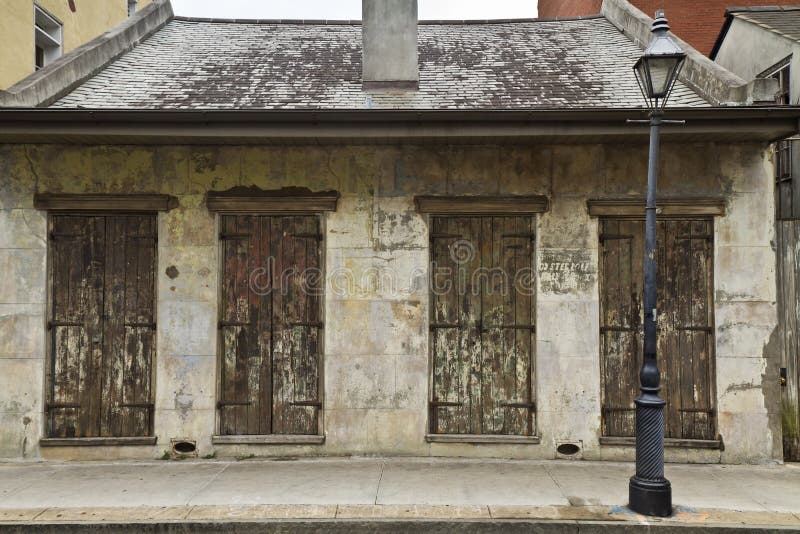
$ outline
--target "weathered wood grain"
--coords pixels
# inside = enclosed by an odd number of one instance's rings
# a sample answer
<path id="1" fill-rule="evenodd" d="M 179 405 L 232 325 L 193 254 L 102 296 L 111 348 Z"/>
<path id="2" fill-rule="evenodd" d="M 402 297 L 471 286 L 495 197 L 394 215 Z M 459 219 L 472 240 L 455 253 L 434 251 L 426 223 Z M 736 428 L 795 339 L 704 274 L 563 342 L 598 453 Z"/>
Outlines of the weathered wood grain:
<path id="1" fill-rule="evenodd" d="M 431 435 L 463 436 L 500 435 L 530 436 L 535 434 L 535 403 L 533 383 L 533 354 L 535 345 L 534 296 L 519 285 L 519 273 L 533 273 L 534 262 L 533 217 L 460 217 L 432 217 L 431 222 L 432 287 L 431 292 L 431 398 L 430 405 Z"/>
<path id="2" fill-rule="evenodd" d="M 800 220 L 778 220 L 776 236 L 778 258 L 777 280 L 778 284 L 778 302 L 780 333 L 781 367 L 785 368 L 786 381 L 781 388 L 781 393 L 784 457 L 785 461 L 800 461 L 800 386 L 800 348 L 797 334 L 800 321 Z"/>
<path id="3" fill-rule="evenodd" d="M 726 211 L 726 202 L 724 198 L 717 198 L 713 197 L 707 198 L 685 197 L 681 198 L 666 198 L 658 199 L 659 218 L 675 218 L 684 219 L 692 217 L 711 216 L 724 216 Z M 588 211 L 590 216 L 597 217 L 639 219 L 643 219 L 645 214 L 645 198 L 624 198 L 622 199 L 592 199 L 587 202 Z"/>
<path id="4" fill-rule="evenodd" d="M 51 333 L 52 339 L 48 395 L 48 436 L 54 438 L 144 437 L 152 435 L 152 360 L 154 352 L 155 309 L 154 305 L 156 224 L 154 215 L 85 216 L 75 215 L 54 215 L 50 221 Z"/>
<path id="5" fill-rule="evenodd" d="M 42 210 L 50 210 L 62 212 L 151 212 L 168 211 L 177 207 L 178 203 L 176 198 L 168 195 L 154 194 L 57 194 L 45 193 L 34 195 L 34 208 Z"/>
<path id="6" fill-rule="evenodd" d="M 713 356 L 713 242 L 713 224 L 711 219 L 670 219 L 658 221 L 658 355 L 662 378 L 662 395 L 667 402 L 665 409 L 665 431 L 668 438 L 712 441 L 715 437 L 714 375 Z M 601 360 L 603 435 L 614 437 L 630 437 L 635 435 L 635 409 L 633 401 L 639 393 L 638 373 L 641 366 L 643 343 L 643 289 L 644 221 L 627 218 L 609 218 L 601 220 Z"/>
<path id="7" fill-rule="evenodd" d="M 321 329 L 321 281 L 305 270 L 321 268 L 320 220 L 317 216 L 222 215 L 221 220 L 221 244 L 223 261 L 220 321 L 221 336 L 220 433 L 224 436 L 313 435 L 319 433 Z M 316 286 L 309 289 L 307 280 L 312 280 Z"/>
<path id="8" fill-rule="evenodd" d="M 549 211 L 549 198 L 545 196 L 416 196 L 414 200 L 418 212 L 426 214 L 458 216 L 519 215 L 533 215 Z"/>

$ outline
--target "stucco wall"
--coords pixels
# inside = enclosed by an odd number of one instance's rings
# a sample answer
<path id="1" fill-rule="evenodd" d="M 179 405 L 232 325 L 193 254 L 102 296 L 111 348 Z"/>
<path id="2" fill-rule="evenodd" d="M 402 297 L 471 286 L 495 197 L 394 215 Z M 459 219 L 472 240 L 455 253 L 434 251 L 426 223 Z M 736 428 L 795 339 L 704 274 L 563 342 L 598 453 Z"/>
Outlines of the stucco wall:
<path id="1" fill-rule="evenodd" d="M 700 2 L 694 0 L 629 0 L 631 4 L 651 18 L 658 9 L 664 9 L 673 33 L 677 35 L 705 55 L 710 54 L 725 21 L 725 10 L 738 4 L 730 0 L 704 0 Z M 599 13 L 602 5 L 602 0 L 539 0 L 538 7 L 539 18 L 586 16 Z M 748 0 L 737 5 L 756 6 L 795 5 L 797 0 Z M 747 46 L 748 42 L 743 42 L 743 46 Z"/>
<path id="2" fill-rule="evenodd" d="M 0 88 L 4 90 L 35 71 L 34 38 L 34 0 L 3 0 L 3 15 L 0 19 Z M 76 8 L 74 14 L 70 9 L 67 0 L 37 0 L 36 4 L 58 19 L 63 24 L 62 52 L 66 53 L 96 37 L 120 23 L 127 17 L 127 0 L 82 0 L 75 2 Z M 138 0 L 137 10 L 147 6 L 153 0 Z"/>
<path id="3" fill-rule="evenodd" d="M 749 81 L 776 64 L 791 55 L 791 86 L 792 104 L 796 105 L 800 100 L 798 88 L 800 87 L 800 45 L 794 41 L 781 36 L 750 22 L 735 18 L 716 57 L 715 61 L 728 70 Z"/>
<path id="4" fill-rule="evenodd" d="M 435 146 L 184 147 L 0 146 L 0 379 L 0 457 L 160 457 L 173 437 L 197 439 L 201 455 L 215 451 L 220 455 L 435 455 L 553 458 L 557 441 L 582 441 L 586 459 L 633 459 L 633 449 L 598 445 L 600 410 L 598 286 L 598 223 L 587 215 L 586 198 L 641 195 L 645 186 L 647 148 L 643 145 Z M 177 196 L 181 206 L 159 217 L 158 333 L 155 428 L 157 447 L 41 449 L 45 350 L 46 216 L 31 207 L 35 190 L 42 192 L 160 192 Z M 342 195 L 338 211 L 326 217 L 326 264 L 329 274 L 342 266 L 356 274 L 349 284 L 329 278 L 325 301 L 324 410 L 325 445 L 319 446 L 214 446 L 218 256 L 216 220 L 203 206 L 204 193 L 239 185 L 263 187 L 306 186 L 314 190 L 337 189 Z M 428 389 L 428 295 L 424 277 L 428 263 L 428 223 L 412 208 L 414 194 L 541 194 L 551 196 L 552 209 L 539 217 L 536 375 L 539 445 L 468 445 L 425 442 Z M 728 215 L 715 223 L 716 350 L 719 427 L 726 450 L 668 449 L 667 458 L 673 461 L 763 462 L 781 457 L 777 368 L 770 342 L 776 324 L 772 176 L 769 154 L 760 145 L 666 145 L 660 190 L 663 195 L 727 195 Z M 382 276 L 363 279 L 357 274 L 371 269 L 395 273 L 396 288 Z M 179 274 L 173 279 L 165 273 L 173 265 Z"/>

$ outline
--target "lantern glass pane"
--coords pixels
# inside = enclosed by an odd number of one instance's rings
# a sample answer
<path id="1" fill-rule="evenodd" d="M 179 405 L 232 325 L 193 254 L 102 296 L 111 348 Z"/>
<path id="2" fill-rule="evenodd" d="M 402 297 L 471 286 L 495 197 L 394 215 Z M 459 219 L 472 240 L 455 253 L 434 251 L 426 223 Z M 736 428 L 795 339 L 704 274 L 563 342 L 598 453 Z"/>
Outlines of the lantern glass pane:
<path id="1" fill-rule="evenodd" d="M 641 60 L 635 66 L 638 81 L 643 85 L 642 90 L 649 95 L 650 91 L 648 74 L 647 73 L 647 65 L 645 61 Z"/>
<path id="2" fill-rule="evenodd" d="M 652 92 L 649 96 L 653 97 L 662 98 L 668 93 L 673 77 L 674 72 L 681 59 L 674 57 L 669 57 L 661 58 L 653 57 L 647 59 L 646 62 L 649 66 L 651 87 Z"/>

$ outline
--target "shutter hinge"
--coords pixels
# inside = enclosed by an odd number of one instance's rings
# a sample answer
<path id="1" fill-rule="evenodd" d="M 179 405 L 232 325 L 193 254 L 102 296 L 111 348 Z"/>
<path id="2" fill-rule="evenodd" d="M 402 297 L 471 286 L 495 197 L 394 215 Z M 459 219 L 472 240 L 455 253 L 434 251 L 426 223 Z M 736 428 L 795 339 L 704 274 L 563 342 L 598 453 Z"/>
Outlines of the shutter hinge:
<path id="1" fill-rule="evenodd" d="M 45 406 L 45 410 L 49 412 L 55 409 L 75 409 L 83 407 L 78 403 L 47 403 Z"/>
<path id="2" fill-rule="evenodd" d="M 225 327 L 247 327 L 252 326 L 250 322 L 227 321 L 218 321 L 218 329 L 221 329 Z"/>
<path id="3" fill-rule="evenodd" d="M 322 408 L 322 402 L 318 401 L 298 401 L 294 402 L 289 402 L 290 406 L 299 407 L 313 407 Z"/>
<path id="4" fill-rule="evenodd" d="M 49 237 L 51 241 L 62 240 L 81 238 L 85 237 L 85 234 L 81 233 L 82 234 L 65 234 L 50 232 Z"/>
<path id="5" fill-rule="evenodd" d="M 317 233 L 291 233 L 286 235 L 298 239 L 311 239 L 320 241 L 324 241 L 324 235 Z"/>
<path id="6" fill-rule="evenodd" d="M 600 234 L 600 242 L 604 242 L 610 240 L 620 240 L 633 239 L 634 237 L 633 235 L 619 234 Z"/>
<path id="7" fill-rule="evenodd" d="M 324 328 L 324 323 L 320 322 L 290 322 L 286 325 L 291 328 L 296 327 L 306 327 L 322 329 Z"/>
<path id="8" fill-rule="evenodd" d="M 158 242 L 158 238 L 156 234 L 143 234 L 139 235 L 130 235 L 127 237 L 131 239 L 142 240 L 152 240 L 157 243 Z"/>
<path id="9" fill-rule="evenodd" d="M 441 329 L 458 329 L 462 328 L 463 324 L 454 324 L 436 323 L 432 323 L 428 326 L 431 331 Z"/>
<path id="10" fill-rule="evenodd" d="M 525 330 L 530 332 L 535 333 L 536 329 L 535 325 L 520 325 L 481 325 L 480 329 L 481 333 L 487 333 L 491 330 Z"/>
<path id="11" fill-rule="evenodd" d="M 218 410 L 225 407 L 236 406 L 248 406 L 252 404 L 250 401 L 218 401 L 216 404 Z"/>
<path id="12" fill-rule="evenodd" d="M 511 408 L 522 408 L 536 410 L 536 406 L 535 402 L 515 402 L 501 402 L 498 404 L 502 407 Z"/>
<path id="13" fill-rule="evenodd" d="M 48 321 L 47 326 L 47 330 L 51 330 L 58 327 L 81 327 L 85 328 L 86 324 L 82 322 L 53 321 Z"/>
<path id="14" fill-rule="evenodd" d="M 154 330 L 158 329 L 157 328 L 157 324 L 155 323 L 145 322 L 139 323 L 134 322 L 130 323 L 125 323 L 124 327 L 135 328 L 146 328 Z"/>
<path id="15" fill-rule="evenodd" d="M 510 234 L 502 234 L 502 239 L 510 239 L 514 238 L 531 240 L 529 241 L 533 242 L 537 241 L 536 240 L 536 234 L 525 233 L 521 233 L 517 234 L 512 233 Z"/>
<path id="16" fill-rule="evenodd" d="M 233 240 L 250 239 L 253 235 L 250 233 L 219 233 L 219 239 L 223 241 L 226 240 Z"/>
<path id="17" fill-rule="evenodd" d="M 702 235 L 680 235 L 676 236 L 676 239 L 681 240 L 698 240 L 713 241 L 713 235 L 707 234 Z"/>
<path id="18" fill-rule="evenodd" d="M 432 233 L 431 233 L 429 237 L 430 240 L 432 241 L 436 239 L 461 239 L 463 236 L 460 234 L 433 233 Z"/>

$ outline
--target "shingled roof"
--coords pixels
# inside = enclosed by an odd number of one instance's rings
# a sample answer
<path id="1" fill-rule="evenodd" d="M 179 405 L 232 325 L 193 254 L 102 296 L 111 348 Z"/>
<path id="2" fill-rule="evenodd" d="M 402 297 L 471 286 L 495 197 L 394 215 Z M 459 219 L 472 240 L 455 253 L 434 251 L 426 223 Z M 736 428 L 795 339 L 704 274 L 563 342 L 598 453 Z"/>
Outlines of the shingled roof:
<path id="1" fill-rule="evenodd" d="M 751 22 L 788 39 L 800 42 L 800 6 L 796 5 L 792 6 L 771 6 L 734 8 L 728 9 L 728 15 L 737 18 Z"/>
<path id="2" fill-rule="evenodd" d="M 575 108 L 635 108 L 644 105 L 631 69 L 642 50 L 603 17 L 568 20 L 422 22 L 419 27 L 420 81 L 418 91 L 363 91 L 361 76 L 361 25 L 353 22 L 295 21 L 230 21 L 175 17 L 135 48 L 127 52 L 53 104 L 53 108 L 168 110 L 344 110 L 367 109 L 445 110 L 509 110 Z M 708 106 L 707 102 L 688 87 L 678 84 L 671 102 L 672 106 Z"/>
<path id="3" fill-rule="evenodd" d="M 732 7 L 727 9 L 725 22 L 709 55 L 710 59 L 716 59 L 735 19 L 742 20 L 757 25 L 766 30 L 792 41 L 800 42 L 800 5 L 792 5 L 790 6 L 764 6 Z"/>

